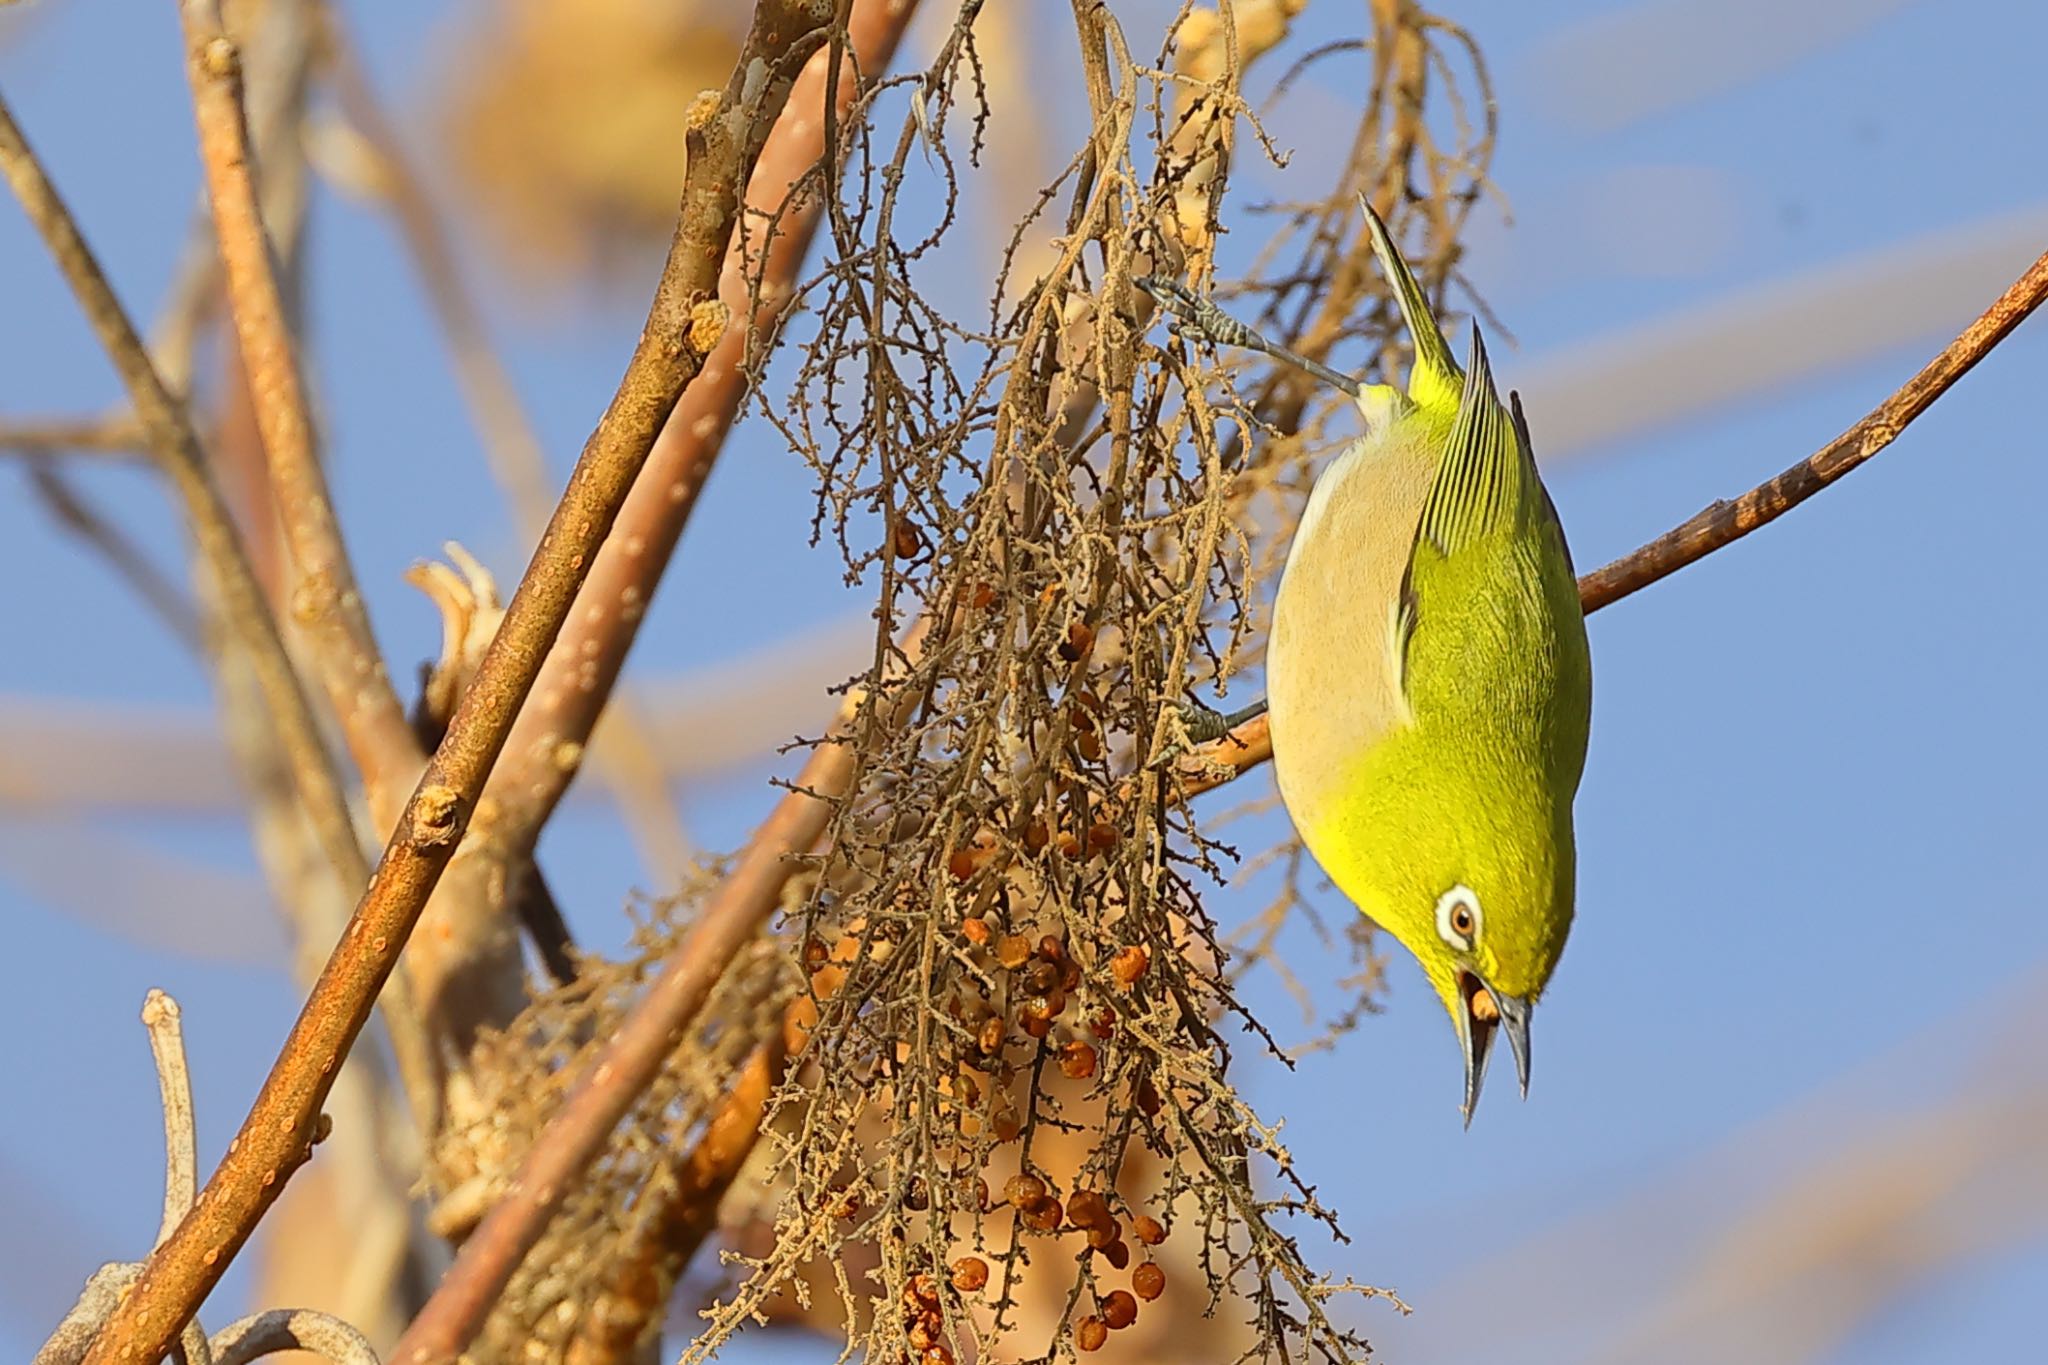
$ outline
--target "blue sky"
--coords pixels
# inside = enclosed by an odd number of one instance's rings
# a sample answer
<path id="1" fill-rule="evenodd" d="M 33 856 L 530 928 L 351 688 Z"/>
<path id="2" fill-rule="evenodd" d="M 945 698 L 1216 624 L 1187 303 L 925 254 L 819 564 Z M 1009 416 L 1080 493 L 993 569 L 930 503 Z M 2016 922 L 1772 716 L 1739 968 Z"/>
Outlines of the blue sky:
<path id="1" fill-rule="evenodd" d="M 1792 1232 L 1820 1232 L 1828 1205 L 1801 1221 L 1795 1193 L 1956 1097 L 2042 1096 L 2048 1064 L 2013 1025 L 2048 968 L 2048 922 L 2038 884 L 2043 762 L 2040 516 L 2048 470 L 2038 413 L 2048 322 L 2023 329 L 1868 468 L 1752 539 L 1594 618 L 1596 726 L 1580 807 L 1581 915 L 1560 974 L 1537 1017 L 1534 1090 L 1525 1104 L 1498 1077 L 1470 1132 L 1459 1128 L 1456 1046 L 1412 965 L 1395 961 L 1387 1012 L 1293 1072 L 1253 1065 L 1246 1081 L 1353 1236 L 1322 1263 L 1401 1291 L 1418 1312 L 1359 1311 L 1389 1361 L 1727 1358 L 1873 1362 L 1983 1358 L 2037 1344 L 2033 1313 L 2048 1288 L 2048 1193 L 2022 1179 L 2002 1202 L 2034 1211 L 1994 1245 L 1956 1258 L 1818 1347 L 1794 1332 L 1736 1337 L 1710 1312 L 1674 1341 L 1623 1330 L 1673 1283 L 1694 1283 L 1735 1217 L 1788 1208 Z M 1549 481 L 1584 568 L 1799 459 L 1881 399 L 2048 244 L 2048 188 L 2040 173 L 2048 9 L 1987 0 L 1520 4 L 1450 4 L 1493 61 L 1504 132 L 1494 173 L 1514 220 L 1483 209 L 1467 271 L 1520 344 L 1493 348 L 1503 382 L 1523 387 L 1543 451 L 1545 375 L 1599 411 L 1599 346 L 1836 270 L 1871 315 L 1907 319 L 1894 339 L 1815 369 L 1785 349 L 1798 319 L 1735 328 L 1737 356 L 1775 358 L 1797 377 L 1658 425 L 1560 451 Z M 151 984 L 182 999 L 199 1092 L 202 1154 L 219 1152 L 295 1004 L 277 965 L 148 947 L 43 900 L 8 861 L 57 831 L 0 792 L 0 913 L 17 951 L 0 1060 L 0 1194 L 23 1207 L 0 1239 L 23 1287 L 0 1298 L 0 1349 L 23 1357 L 92 1265 L 141 1250 L 156 1222 L 160 1128 L 137 1008 Z M 430 653 L 436 625 L 400 572 L 453 537 L 511 578 L 522 556 L 483 480 L 479 453 L 391 232 L 364 210 L 323 195 L 313 238 L 313 346 L 340 502 L 379 628 L 397 662 Z M 169 276 L 197 183 L 172 5 L 45 4 L 0 47 L 0 83 L 134 309 L 146 315 Z M 810 477 L 758 419 L 737 434 L 643 633 L 635 666 L 667 676 L 860 613 L 831 553 L 805 547 Z M 94 560 L 47 524 L 16 465 L 0 466 L 0 696 L 176 708 L 204 716 L 207 680 Z M 17 211 L 0 206 L 0 416 L 90 411 L 115 398 L 113 379 Z M 638 319 L 623 305 L 568 325 L 524 311 L 493 319 L 560 473 L 611 390 Z M 603 943 L 636 876 L 631 847 L 603 806 L 584 803 L 551 828 L 543 853 L 581 928 Z M 1344 85 L 1334 72 L 1271 126 L 1296 163 L 1241 180 L 1248 199 L 1315 184 Z M 408 6 L 360 6 L 359 28 L 387 90 L 416 90 L 438 30 Z M 226 818 L 116 820 L 123 837 L 233 872 L 252 867 L 243 829 Z M 692 833 L 713 846 L 740 839 L 770 801 L 764 765 L 682 794 Z M 106 469 L 88 481 L 170 563 L 180 544 L 163 496 L 143 473 Z M 1908 273 L 1856 272 L 1905 247 L 1949 271 L 1964 239 L 1994 241 L 1959 267 L 1977 292 L 1928 302 Z M 1142 50 L 1171 8 L 1149 0 L 1114 6 Z M 1944 1205 L 1967 1220 L 2001 1195 L 1960 1185 Z M 1352 8 L 1323 4 L 1306 41 L 1360 22 Z M 1283 1026 L 1293 1007 L 1268 977 L 1253 995 Z M 1261 903 L 1247 887 L 1217 894 L 1226 922 Z M 394 458 L 410 470 L 409 498 L 381 493 Z M 1891 1178 L 1934 1177 L 1907 1149 Z"/>

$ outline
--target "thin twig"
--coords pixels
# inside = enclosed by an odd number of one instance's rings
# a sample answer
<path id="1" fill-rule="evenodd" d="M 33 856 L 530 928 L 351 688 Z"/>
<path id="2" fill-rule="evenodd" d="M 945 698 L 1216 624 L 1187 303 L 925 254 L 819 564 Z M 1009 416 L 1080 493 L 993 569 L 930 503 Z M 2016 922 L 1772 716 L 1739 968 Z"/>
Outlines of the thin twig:
<path id="1" fill-rule="evenodd" d="M 156 458 L 178 492 L 201 557 L 216 583 L 222 617 L 247 653 L 320 846 L 343 887 L 353 894 L 370 880 L 368 864 L 358 839 L 340 778 L 232 518 L 215 483 L 185 408 L 167 392 L 130 320 L 70 214 L 0 98 L 0 169 L 45 241 L 124 384 Z M 394 993 L 385 1010 L 405 1081 L 416 1107 L 432 1090 L 423 1032 L 405 994 Z"/>
<path id="2" fill-rule="evenodd" d="M 148 454 L 148 445 L 142 425 L 132 415 L 122 414 L 108 417 L 63 419 L 19 419 L 0 423 L 0 453 L 40 456 L 73 452 L 119 456 L 139 456 Z"/>
<path id="3" fill-rule="evenodd" d="M 197 1193 L 196 1130 L 189 1074 L 182 1036 L 181 1013 L 176 1000 L 161 989 L 150 989 L 140 1014 L 149 1036 L 159 1081 L 166 1146 L 166 1171 L 162 1219 L 156 1245 L 160 1245 L 190 1210 Z"/>
<path id="4" fill-rule="evenodd" d="M 534 704 L 521 714 L 503 772 L 491 787 L 495 834 L 511 845 L 531 844 L 573 779 L 580 765 L 563 756 L 584 753 L 650 603 L 748 389 L 750 334 L 770 337 L 794 298 L 795 281 L 822 208 L 816 195 L 793 207 L 784 202 L 825 153 L 827 63 L 821 55 L 806 69 L 748 187 L 745 238 L 727 256 L 719 288 L 736 319 L 663 430 L 648 461 L 647 471 L 620 514 L 617 534 L 602 549 L 570 622 L 546 663 Z M 916 7 L 905 0 L 856 0 L 848 20 L 847 45 L 858 72 L 870 79 L 886 67 Z M 836 82 L 836 116 L 843 118 L 864 84 L 848 77 Z M 749 276 L 760 271 L 758 292 Z"/>
<path id="5" fill-rule="evenodd" d="M 763 0 L 728 86 L 699 100 L 687 121 L 689 159 L 676 234 L 645 325 L 618 391 L 583 450 L 554 516 L 477 673 L 396 826 L 373 878 L 233 1143 L 192 1214 L 149 1260 L 142 1278 L 94 1346 L 88 1365 L 156 1359 L 226 1269 L 295 1169 L 306 1160 L 321 1102 L 458 842 L 536 674 L 664 421 L 720 336 L 728 315 L 716 301 L 717 274 L 739 216 L 740 193 L 830 6 L 819 0 Z"/>
<path id="6" fill-rule="evenodd" d="M 199 146 L 224 268 L 230 309 L 278 512 L 299 578 L 293 597 L 293 616 L 305 628 L 314 660 L 359 770 L 379 829 L 387 828 L 396 814 L 398 796 L 423 760 L 379 652 L 317 456 L 304 384 L 255 184 L 244 112 L 240 53 L 223 30 L 216 0 L 180 0 Z"/>
<path id="7" fill-rule="evenodd" d="M 1882 450 L 2048 298 L 2048 254 L 2043 255 L 1958 337 L 1870 413 L 1806 459 L 1731 501 L 1717 502 L 1660 537 L 1579 579 L 1581 604 L 1589 615 L 1723 548 L 1778 517 L 1835 482 Z M 1179 760 L 1183 795 L 1190 796 L 1216 788 L 1272 758 L 1267 719 L 1262 715 Z"/>

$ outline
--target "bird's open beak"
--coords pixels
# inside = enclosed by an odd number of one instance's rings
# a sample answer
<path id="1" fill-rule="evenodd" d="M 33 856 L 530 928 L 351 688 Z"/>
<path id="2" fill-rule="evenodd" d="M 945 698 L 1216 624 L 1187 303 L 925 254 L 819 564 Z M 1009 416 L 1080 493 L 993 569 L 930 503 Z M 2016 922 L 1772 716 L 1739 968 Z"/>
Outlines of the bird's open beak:
<path id="1" fill-rule="evenodd" d="M 1496 1028 L 1505 1033 L 1514 1057 L 1522 1094 L 1526 1099 L 1530 1070 L 1529 1026 L 1531 1010 L 1529 1001 L 1497 991 L 1474 973 L 1462 970 L 1458 976 L 1461 1007 L 1456 1016 L 1465 1056 L 1465 1097 L 1463 1111 L 1468 1129 L 1477 1103 Z"/>

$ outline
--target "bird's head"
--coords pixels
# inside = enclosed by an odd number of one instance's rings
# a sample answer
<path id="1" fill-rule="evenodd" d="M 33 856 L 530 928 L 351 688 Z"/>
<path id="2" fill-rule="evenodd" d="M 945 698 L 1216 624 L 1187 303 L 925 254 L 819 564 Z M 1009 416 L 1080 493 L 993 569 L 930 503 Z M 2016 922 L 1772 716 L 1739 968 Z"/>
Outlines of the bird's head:
<path id="1" fill-rule="evenodd" d="M 1387 916 L 1386 925 L 1415 956 L 1448 1012 L 1459 1039 L 1465 1067 L 1464 1114 L 1469 1126 L 1491 1055 L 1504 1036 L 1524 1096 L 1529 1086 L 1531 1014 L 1561 955 L 1572 915 L 1572 872 L 1569 845 L 1517 849 L 1497 833 L 1434 876 L 1410 879 L 1403 912 Z"/>

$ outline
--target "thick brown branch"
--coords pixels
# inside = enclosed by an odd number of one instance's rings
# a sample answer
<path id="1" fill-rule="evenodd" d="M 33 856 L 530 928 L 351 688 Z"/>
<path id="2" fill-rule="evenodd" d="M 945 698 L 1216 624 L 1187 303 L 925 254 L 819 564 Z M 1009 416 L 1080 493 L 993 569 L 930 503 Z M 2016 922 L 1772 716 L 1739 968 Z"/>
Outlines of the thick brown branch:
<path id="1" fill-rule="evenodd" d="M 649 458 L 647 472 L 622 511 L 617 533 L 605 546 L 547 663 L 533 703 L 520 717 L 503 770 L 492 786 L 495 832 L 511 845 L 532 842 L 573 778 L 638 629 L 746 393 L 748 327 L 735 323 L 706 362 L 704 374 L 676 408 Z M 821 53 L 803 73 L 749 183 L 745 241 L 728 253 L 719 290 L 737 320 L 748 316 L 751 273 L 761 272 L 750 328 L 762 335 L 771 333 L 792 300 L 796 276 L 819 218 L 816 194 L 797 206 L 784 207 L 792 191 L 824 155 L 827 58 Z M 916 6 L 906 0 L 856 0 L 849 19 L 848 48 L 859 71 L 871 77 L 886 66 Z M 836 86 L 836 117 L 844 118 L 861 85 L 844 69 Z"/>
<path id="2" fill-rule="evenodd" d="M 715 298 L 716 280 L 739 213 L 739 194 L 819 28 L 833 16 L 829 0 L 764 0 L 726 89 L 701 100 L 688 122 L 689 159 L 678 228 L 644 329 L 618 391 L 583 450 L 546 533 L 439 748 L 401 814 L 378 868 L 238 1134 L 191 1215 L 147 1263 L 143 1276 L 88 1355 L 88 1365 L 156 1361 L 221 1276 L 292 1173 L 309 1155 L 322 1101 L 462 834 L 519 709 L 659 431 L 722 331 L 726 315 Z"/>
<path id="3" fill-rule="evenodd" d="M 279 515 L 297 573 L 292 613 L 306 631 L 323 683 L 361 774 L 379 830 L 390 828 L 401 792 L 423 759 L 382 661 L 316 453 L 305 388 L 252 173 L 252 154 L 244 115 L 240 54 L 221 26 L 216 0 L 180 0 L 200 150 L 239 348 Z"/>

